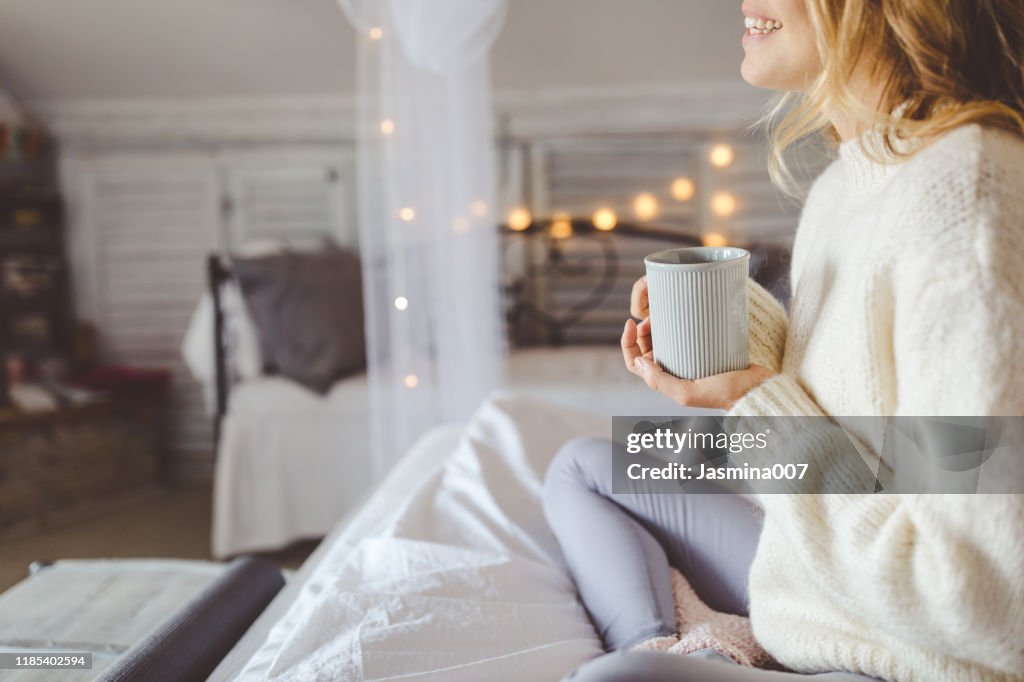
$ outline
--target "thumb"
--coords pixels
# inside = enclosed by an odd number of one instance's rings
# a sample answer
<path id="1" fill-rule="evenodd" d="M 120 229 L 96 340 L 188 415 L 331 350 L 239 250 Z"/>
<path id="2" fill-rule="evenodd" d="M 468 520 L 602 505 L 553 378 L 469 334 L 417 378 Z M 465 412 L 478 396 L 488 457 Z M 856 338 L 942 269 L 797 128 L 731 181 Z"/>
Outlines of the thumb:
<path id="1" fill-rule="evenodd" d="M 688 405 L 692 395 L 693 386 L 691 382 L 679 379 L 665 371 L 658 363 L 646 357 L 640 357 L 635 361 L 640 374 L 649 388 L 665 395 L 682 405 Z"/>
<path id="2" fill-rule="evenodd" d="M 635 361 L 636 366 L 641 376 L 650 388 L 657 391 L 663 386 L 663 381 L 664 371 L 657 363 L 650 359 L 642 356 L 638 356 Z"/>

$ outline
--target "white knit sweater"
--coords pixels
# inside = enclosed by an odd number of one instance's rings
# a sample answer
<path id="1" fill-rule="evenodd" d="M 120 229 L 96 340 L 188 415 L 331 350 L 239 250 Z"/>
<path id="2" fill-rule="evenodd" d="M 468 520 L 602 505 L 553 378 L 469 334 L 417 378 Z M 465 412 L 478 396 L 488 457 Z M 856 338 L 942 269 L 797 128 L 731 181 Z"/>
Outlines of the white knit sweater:
<path id="1" fill-rule="evenodd" d="M 875 135 L 841 145 L 840 158 L 817 180 L 806 202 L 794 248 L 792 270 L 793 300 L 789 317 L 759 288 L 752 294 L 752 359 L 775 366 L 785 338 L 780 374 L 746 395 L 731 411 L 736 415 L 1024 415 L 1024 142 L 1011 134 L 970 126 L 951 132 L 901 163 L 873 163 L 861 145 L 878 143 Z M 750 577 L 751 618 L 756 636 L 782 663 L 799 671 L 845 670 L 898 681 L 1024 680 L 1024 495 L 765 495 L 765 526 Z"/>

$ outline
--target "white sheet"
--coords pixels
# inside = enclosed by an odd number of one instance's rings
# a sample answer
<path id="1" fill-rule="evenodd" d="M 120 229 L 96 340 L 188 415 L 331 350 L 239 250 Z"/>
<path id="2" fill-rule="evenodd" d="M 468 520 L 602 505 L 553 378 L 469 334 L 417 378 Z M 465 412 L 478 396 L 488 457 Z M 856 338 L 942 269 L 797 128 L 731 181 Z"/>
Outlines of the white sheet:
<path id="1" fill-rule="evenodd" d="M 279 548 L 299 539 L 325 535 L 357 502 L 370 484 L 367 386 L 365 376 L 356 376 L 337 383 L 325 398 L 280 377 L 265 377 L 240 383 L 232 391 L 228 414 L 224 419 L 216 469 L 212 547 L 214 555 L 222 558 L 243 552 Z M 623 368 L 620 351 L 614 347 L 570 347 L 521 350 L 510 356 L 506 391 L 601 415 L 648 415 L 678 414 L 679 408 L 670 400 L 654 392 Z"/>
<path id="2" fill-rule="evenodd" d="M 381 517 L 381 507 L 372 500 L 352 523 L 370 532 L 359 539 L 346 533 L 331 547 L 286 615 L 273 627 L 265 643 L 241 673 L 238 680 L 446 680 L 556 680 L 601 651 L 599 641 L 578 601 L 554 538 L 543 518 L 540 503 L 542 476 L 553 454 L 568 440 L 577 435 L 608 436 L 610 420 L 508 395 L 487 401 L 466 428 L 453 454 L 433 474 L 424 471 L 403 504 Z M 413 479 L 419 462 L 439 459 L 436 451 L 413 449 L 396 475 Z M 390 479 L 384 489 L 395 488 Z"/>
<path id="3" fill-rule="evenodd" d="M 371 475 L 368 448 L 366 389 L 365 377 L 357 376 L 337 384 L 327 396 L 321 397 L 292 382 L 278 377 L 266 377 L 241 383 L 232 392 L 229 410 L 222 423 L 221 438 L 216 465 L 212 537 L 212 554 L 222 558 L 249 551 L 280 548 L 296 540 L 323 536 L 366 493 Z"/>

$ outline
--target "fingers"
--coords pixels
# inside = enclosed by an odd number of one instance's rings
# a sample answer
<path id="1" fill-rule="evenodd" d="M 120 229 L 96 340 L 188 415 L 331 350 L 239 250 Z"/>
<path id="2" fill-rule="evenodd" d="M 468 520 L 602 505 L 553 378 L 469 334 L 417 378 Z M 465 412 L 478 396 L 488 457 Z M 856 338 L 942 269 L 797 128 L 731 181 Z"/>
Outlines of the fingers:
<path id="1" fill-rule="evenodd" d="M 622 336 L 620 342 L 624 361 L 627 369 L 634 374 L 638 374 L 638 369 L 635 363 L 636 359 L 642 356 L 643 352 L 638 342 L 638 331 L 636 323 L 631 319 L 626 321 Z"/>
<path id="2" fill-rule="evenodd" d="M 643 276 L 634 283 L 631 293 L 630 300 L 630 312 L 633 317 L 639 319 L 643 319 L 649 317 L 648 292 L 647 277 Z"/>
<path id="3" fill-rule="evenodd" d="M 649 358 L 637 356 L 634 360 L 637 372 L 644 380 L 648 387 L 667 396 L 681 405 L 688 406 L 693 406 L 694 396 L 694 382 L 679 379 L 667 373 L 655 362 Z"/>
<path id="4" fill-rule="evenodd" d="M 652 339 L 650 317 L 646 318 L 637 325 L 637 342 L 642 354 L 646 355 L 653 352 L 653 341 Z"/>
<path id="5" fill-rule="evenodd" d="M 747 393 L 774 375 L 771 370 L 757 365 L 751 365 L 748 369 L 728 372 L 692 381 L 678 378 L 663 370 L 649 355 L 637 353 L 631 356 L 633 365 L 631 371 L 643 378 L 648 387 L 667 396 L 682 406 L 728 410 Z M 636 341 L 634 325 L 631 343 Z"/>

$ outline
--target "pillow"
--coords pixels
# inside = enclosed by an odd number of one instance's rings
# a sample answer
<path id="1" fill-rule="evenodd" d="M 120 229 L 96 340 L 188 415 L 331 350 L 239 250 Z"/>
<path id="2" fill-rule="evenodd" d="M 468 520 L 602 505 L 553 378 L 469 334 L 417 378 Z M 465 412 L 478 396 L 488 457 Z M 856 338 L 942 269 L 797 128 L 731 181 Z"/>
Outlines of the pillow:
<path id="1" fill-rule="evenodd" d="M 268 369 L 322 394 L 327 392 L 336 381 L 363 369 L 366 364 L 360 258 L 353 252 L 336 248 L 329 248 L 322 251 L 307 253 L 288 252 L 233 260 L 232 269 L 260 339 L 261 354 Z"/>

